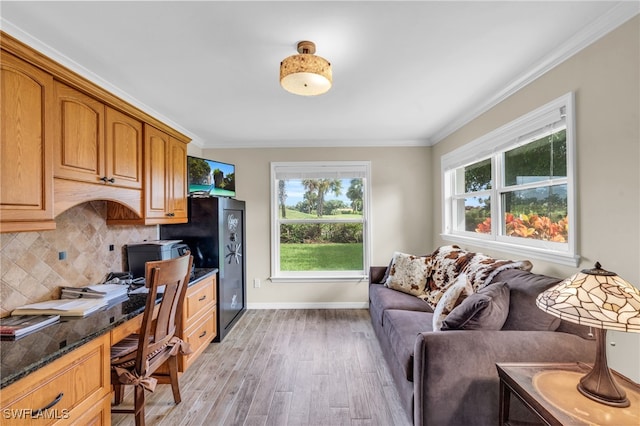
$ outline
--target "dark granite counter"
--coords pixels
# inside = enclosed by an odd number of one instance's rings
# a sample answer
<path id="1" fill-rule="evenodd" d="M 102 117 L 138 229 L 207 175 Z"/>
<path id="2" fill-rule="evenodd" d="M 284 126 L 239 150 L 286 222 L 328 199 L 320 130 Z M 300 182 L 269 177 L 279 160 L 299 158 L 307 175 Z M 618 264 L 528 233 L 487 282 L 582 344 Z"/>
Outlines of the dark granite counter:
<path id="1" fill-rule="evenodd" d="M 143 312 L 146 302 L 146 294 L 130 294 L 128 300 L 114 304 L 83 318 L 66 319 L 62 316 L 60 322 L 47 326 L 42 329 L 15 340 L 8 340 L 4 339 L 0 341 L 0 389 L 22 378 L 56 359 L 133 318 Z M 217 272 L 217 269 L 205 268 L 197 268 L 188 286 L 193 285 L 208 276 Z"/>

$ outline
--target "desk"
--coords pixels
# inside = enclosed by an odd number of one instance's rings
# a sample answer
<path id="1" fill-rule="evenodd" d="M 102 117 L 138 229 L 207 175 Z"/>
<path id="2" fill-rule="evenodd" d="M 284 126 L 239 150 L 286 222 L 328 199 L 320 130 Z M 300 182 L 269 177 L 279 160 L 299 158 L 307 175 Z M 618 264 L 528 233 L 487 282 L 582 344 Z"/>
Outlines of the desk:
<path id="1" fill-rule="evenodd" d="M 111 386 L 110 381 L 110 345 L 139 328 L 146 301 L 147 294 L 130 294 L 128 300 L 79 319 L 66 319 L 18 339 L 2 341 L 0 355 L 0 421 L 3 425 L 46 424 L 85 424 L 110 425 Z M 183 370 L 204 350 L 215 334 L 215 268 L 202 271 L 196 271 L 196 278 L 189 283 L 187 293 L 193 299 L 183 313 L 184 322 L 202 339 L 189 341 L 196 347 L 194 354 L 182 361 Z"/>
<path id="2" fill-rule="evenodd" d="M 611 407 L 594 401 L 580 394 L 576 387 L 580 378 L 590 371 L 591 366 L 581 363 L 497 363 L 497 368 L 500 379 L 500 425 L 510 425 L 509 412 L 511 394 L 515 395 L 544 425 L 597 425 L 634 426 L 640 425 L 640 386 L 623 376 L 614 372 L 617 383 L 624 388 L 631 403 L 629 407 L 623 408 Z"/>

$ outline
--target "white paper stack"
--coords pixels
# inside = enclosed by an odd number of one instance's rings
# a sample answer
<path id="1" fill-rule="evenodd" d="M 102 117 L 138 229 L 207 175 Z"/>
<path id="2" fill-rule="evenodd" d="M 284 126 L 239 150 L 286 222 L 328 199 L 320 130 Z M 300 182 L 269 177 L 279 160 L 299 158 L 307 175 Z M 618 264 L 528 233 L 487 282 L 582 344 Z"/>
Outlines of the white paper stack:
<path id="1" fill-rule="evenodd" d="M 109 303 L 120 300 L 124 300 L 127 298 L 128 286 L 119 284 L 98 284 L 82 287 L 62 287 L 61 299 L 77 299 L 81 298 L 90 299 L 102 299 Z"/>
<path id="2" fill-rule="evenodd" d="M 107 302 L 103 299 L 94 299 L 84 298 L 86 299 L 67 300 L 63 299 L 40 302 L 19 307 L 12 311 L 11 316 L 24 315 L 56 315 L 65 316 L 84 317 L 106 306 Z"/>

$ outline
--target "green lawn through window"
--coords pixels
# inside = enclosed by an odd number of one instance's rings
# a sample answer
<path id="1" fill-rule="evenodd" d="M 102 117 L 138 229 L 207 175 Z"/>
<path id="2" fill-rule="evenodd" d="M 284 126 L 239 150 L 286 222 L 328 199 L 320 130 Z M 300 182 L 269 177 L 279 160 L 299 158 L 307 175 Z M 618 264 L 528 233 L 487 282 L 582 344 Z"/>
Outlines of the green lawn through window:
<path id="1" fill-rule="evenodd" d="M 285 271 L 306 271 L 329 270 L 363 270 L 363 245 L 359 243 L 350 244 L 338 243 L 315 244 L 311 243 L 303 244 L 288 244 L 284 243 L 280 245 L 280 270 Z"/>

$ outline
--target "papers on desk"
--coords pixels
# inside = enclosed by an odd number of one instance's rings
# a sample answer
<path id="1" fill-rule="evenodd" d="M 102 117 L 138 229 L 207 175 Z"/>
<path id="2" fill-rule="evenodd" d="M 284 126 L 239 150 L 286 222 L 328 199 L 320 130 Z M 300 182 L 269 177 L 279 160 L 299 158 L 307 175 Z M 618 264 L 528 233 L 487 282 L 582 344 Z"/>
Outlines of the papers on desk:
<path id="1" fill-rule="evenodd" d="M 99 284 L 82 287 L 62 287 L 61 299 L 104 299 L 108 303 L 118 300 L 125 300 L 127 297 L 128 286 L 119 284 Z"/>
<path id="2" fill-rule="evenodd" d="M 0 318 L 0 336 L 18 338 L 29 333 L 33 332 L 59 321 L 60 317 L 59 315 L 26 315 L 22 316 L 15 316 Z"/>
<path id="3" fill-rule="evenodd" d="M 30 304 L 19 307 L 12 311 L 11 316 L 26 315 L 54 315 L 78 317 L 84 317 L 106 306 L 108 302 L 102 298 L 84 298 L 80 299 L 66 299 L 52 300 Z"/>

